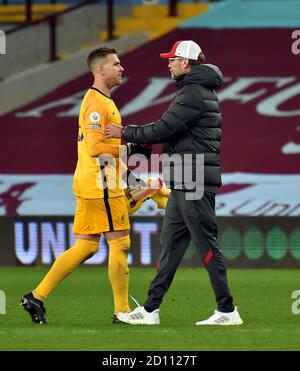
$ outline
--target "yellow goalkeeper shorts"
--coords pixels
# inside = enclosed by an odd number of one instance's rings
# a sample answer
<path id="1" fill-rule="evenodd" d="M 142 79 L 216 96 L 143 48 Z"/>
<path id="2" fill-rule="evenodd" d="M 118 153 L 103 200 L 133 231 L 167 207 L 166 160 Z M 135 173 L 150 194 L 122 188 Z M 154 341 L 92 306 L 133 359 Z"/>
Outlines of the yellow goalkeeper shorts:
<path id="1" fill-rule="evenodd" d="M 76 200 L 77 206 L 74 220 L 73 233 L 76 234 L 100 234 L 104 232 L 116 231 L 129 229 L 130 227 L 127 205 L 127 200 L 125 196 L 116 197 L 105 199 L 84 199 L 76 196 Z"/>

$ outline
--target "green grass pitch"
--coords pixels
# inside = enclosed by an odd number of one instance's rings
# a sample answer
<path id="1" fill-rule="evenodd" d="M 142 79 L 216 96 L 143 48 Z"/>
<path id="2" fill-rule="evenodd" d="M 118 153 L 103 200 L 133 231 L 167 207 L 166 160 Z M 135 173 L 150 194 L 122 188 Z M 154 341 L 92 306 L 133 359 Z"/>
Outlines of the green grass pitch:
<path id="1" fill-rule="evenodd" d="M 12 268 L 0 267 L 0 289 L 6 293 L 6 314 L 0 314 L 0 350 L 160 350 L 164 351 L 171 350 L 184 351 L 199 350 L 300 350 L 300 315 L 293 314 L 291 309 L 294 299 L 291 298 L 292 292 L 300 289 L 299 270 L 229 269 L 228 274 L 231 288 L 239 311 L 244 321 L 243 326 L 218 326 L 209 327 L 195 326 L 195 321 L 206 318 L 211 314 L 216 305 L 205 269 L 179 269 L 161 308 L 161 326 L 136 326 L 111 324 L 111 318 L 113 310 L 112 295 L 107 276 L 107 269 L 94 267 L 90 268 L 85 267 L 77 269 L 55 290 L 46 302 L 48 325 L 41 326 L 31 322 L 28 314 L 19 306 L 20 296 L 34 288 L 46 272 L 47 268 L 27 267 Z M 154 269 L 146 268 L 131 268 L 130 283 L 130 293 L 142 303 L 145 298 L 148 286 L 155 273 Z"/>

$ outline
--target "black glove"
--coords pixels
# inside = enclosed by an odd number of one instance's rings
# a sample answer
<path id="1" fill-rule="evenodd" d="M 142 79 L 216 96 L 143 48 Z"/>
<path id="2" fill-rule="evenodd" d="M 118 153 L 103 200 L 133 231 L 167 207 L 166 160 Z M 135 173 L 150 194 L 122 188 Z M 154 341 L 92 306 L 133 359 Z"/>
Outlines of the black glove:
<path id="1" fill-rule="evenodd" d="M 134 143 L 127 143 L 127 151 L 128 157 L 135 154 L 141 154 L 145 155 L 148 160 L 151 156 L 152 152 L 152 146 L 150 145 L 146 145 Z"/>

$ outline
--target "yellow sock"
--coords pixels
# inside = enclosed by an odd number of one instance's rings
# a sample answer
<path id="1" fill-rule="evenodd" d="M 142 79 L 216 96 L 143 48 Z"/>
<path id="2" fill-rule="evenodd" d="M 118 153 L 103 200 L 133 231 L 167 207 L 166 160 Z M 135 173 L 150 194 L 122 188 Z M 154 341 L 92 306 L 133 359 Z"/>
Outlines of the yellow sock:
<path id="1" fill-rule="evenodd" d="M 108 273 L 110 282 L 112 287 L 114 300 L 115 314 L 119 312 L 129 312 L 130 308 L 128 302 L 129 271 L 128 264 L 127 260 L 130 247 L 130 239 L 129 235 L 118 239 L 107 241 L 109 245 L 110 250 L 109 254 Z"/>
<path id="2" fill-rule="evenodd" d="M 33 296 L 38 299 L 44 301 L 57 285 L 69 274 L 84 261 L 93 256 L 98 249 L 99 243 L 97 242 L 80 239 L 76 239 L 75 245 L 66 251 L 58 257 L 44 278 L 38 286 L 33 292 Z"/>

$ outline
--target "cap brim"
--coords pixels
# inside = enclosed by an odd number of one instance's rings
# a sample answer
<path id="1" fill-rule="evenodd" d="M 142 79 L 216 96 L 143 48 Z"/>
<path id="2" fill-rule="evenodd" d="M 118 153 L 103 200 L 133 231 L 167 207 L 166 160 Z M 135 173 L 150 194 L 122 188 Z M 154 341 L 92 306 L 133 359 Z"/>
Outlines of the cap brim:
<path id="1" fill-rule="evenodd" d="M 170 58 L 174 58 L 175 56 L 175 54 L 168 52 L 170 53 L 162 53 L 161 52 L 160 57 L 165 59 Z"/>

